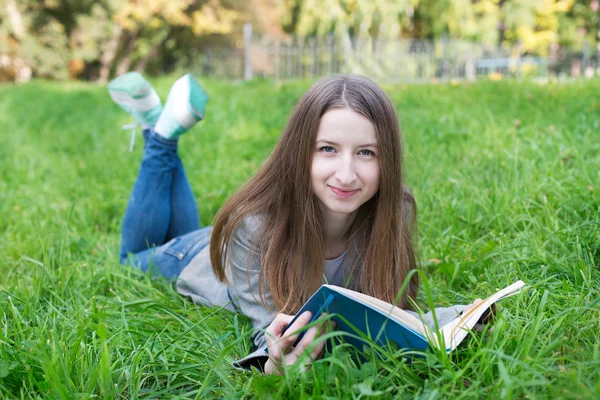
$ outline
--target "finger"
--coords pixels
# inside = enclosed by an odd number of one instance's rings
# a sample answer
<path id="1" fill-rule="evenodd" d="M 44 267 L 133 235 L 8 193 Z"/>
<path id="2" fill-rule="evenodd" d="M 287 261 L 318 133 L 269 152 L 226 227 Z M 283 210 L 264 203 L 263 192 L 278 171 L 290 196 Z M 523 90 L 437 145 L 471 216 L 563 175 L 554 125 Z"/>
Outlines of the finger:
<path id="1" fill-rule="evenodd" d="M 315 347 L 311 350 L 310 355 L 311 359 L 314 361 L 322 358 L 324 353 L 326 342 L 326 340 L 322 340 L 314 346 Z M 321 335 L 325 333 L 325 329 L 322 329 L 319 333 L 317 337 L 317 338 L 321 336 Z"/>
<path id="2" fill-rule="evenodd" d="M 302 330 L 310 321 L 312 317 L 312 313 L 310 311 L 306 311 L 298 317 L 294 323 L 286 329 L 286 333 L 290 333 L 283 336 L 279 341 L 282 346 L 288 348 L 292 346 L 296 341 Z"/>
<path id="3" fill-rule="evenodd" d="M 283 372 L 281 367 L 280 362 L 274 362 L 270 357 L 265 364 L 264 369 L 264 373 L 268 375 L 283 375 Z"/>
<path id="4" fill-rule="evenodd" d="M 278 314 L 270 325 L 267 329 L 268 332 L 272 334 L 272 336 L 277 337 L 281 336 L 281 335 L 294 317 L 293 315 L 282 314 Z"/>
<path id="5" fill-rule="evenodd" d="M 336 322 L 332 319 L 325 313 L 319 318 L 323 320 L 322 321 L 320 329 L 315 338 L 316 339 L 327 333 L 332 331 L 336 329 Z M 314 347 L 311 351 L 310 356 L 313 361 L 320 359 L 323 357 L 326 345 L 326 340 L 323 340 Z"/>
<path id="6" fill-rule="evenodd" d="M 265 333 L 265 338 L 268 344 L 277 342 L 280 338 L 285 328 L 289 322 L 293 317 L 285 314 L 278 314 L 268 327 L 266 328 Z"/>
<path id="7" fill-rule="evenodd" d="M 325 342 L 324 342 L 320 352 L 314 356 L 311 353 L 311 357 L 314 359 L 312 360 L 318 360 L 323 358 L 325 350 Z"/>
<path id="8" fill-rule="evenodd" d="M 306 333 L 302 339 L 295 347 L 292 351 L 298 356 L 300 356 L 315 340 L 323 331 L 326 324 L 322 323 L 318 325 L 315 325 L 308 329 Z M 315 351 L 311 350 L 311 358 L 313 358 L 313 351 L 315 356 L 320 352 L 322 347 L 324 346 L 324 342 L 315 345 L 319 348 Z"/>
<path id="9" fill-rule="evenodd" d="M 282 344 L 280 344 L 280 340 L 283 332 L 293 318 L 294 317 L 289 315 L 283 314 L 278 314 L 276 317 L 266 330 L 265 334 L 265 338 L 268 350 L 269 356 L 271 358 L 275 361 L 279 360 L 284 349 L 282 349 Z"/>

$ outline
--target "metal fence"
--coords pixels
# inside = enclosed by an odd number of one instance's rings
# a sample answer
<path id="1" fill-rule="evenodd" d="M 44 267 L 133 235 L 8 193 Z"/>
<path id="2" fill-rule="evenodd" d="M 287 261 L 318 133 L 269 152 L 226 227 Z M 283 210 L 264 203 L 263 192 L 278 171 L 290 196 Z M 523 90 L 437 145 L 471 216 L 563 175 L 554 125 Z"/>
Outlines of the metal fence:
<path id="1" fill-rule="evenodd" d="M 207 46 L 200 56 L 201 74 L 215 78 L 251 80 L 257 78 L 266 78 L 281 81 L 296 79 L 313 79 L 327 75 L 345 73 L 359 73 L 387 82 L 421 82 L 459 80 L 474 80 L 481 76 L 502 76 L 544 78 L 551 76 L 600 76 L 598 61 L 600 49 L 593 51 L 589 47 L 580 52 L 573 52 L 566 49 L 551 49 L 549 57 L 538 57 L 524 54 L 520 45 L 509 47 L 492 46 L 461 40 L 442 39 L 434 41 L 416 39 L 338 38 L 330 36 L 320 38 L 289 37 L 285 38 L 261 36 L 252 33 L 251 27 L 247 25 L 244 30 L 243 46 L 239 48 L 219 48 Z"/>

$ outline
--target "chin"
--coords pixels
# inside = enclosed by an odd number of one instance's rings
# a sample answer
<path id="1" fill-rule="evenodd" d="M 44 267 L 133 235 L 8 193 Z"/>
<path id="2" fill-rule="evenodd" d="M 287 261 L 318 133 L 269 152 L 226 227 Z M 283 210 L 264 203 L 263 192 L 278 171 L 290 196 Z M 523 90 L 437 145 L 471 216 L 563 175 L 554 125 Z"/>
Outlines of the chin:
<path id="1" fill-rule="evenodd" d="M 350 214 L 356 211 L 361 206 L 354 204 L 348 204 L 344 205 L 334 204 L 327 204 L 326 207 L 330 212 L 338 214 Z"/>

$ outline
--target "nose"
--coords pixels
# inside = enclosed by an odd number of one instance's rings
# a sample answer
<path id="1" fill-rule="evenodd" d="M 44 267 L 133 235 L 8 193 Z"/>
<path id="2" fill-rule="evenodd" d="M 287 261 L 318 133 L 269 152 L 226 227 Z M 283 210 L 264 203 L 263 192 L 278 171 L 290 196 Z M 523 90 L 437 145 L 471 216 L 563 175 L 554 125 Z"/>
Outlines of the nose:
<path id="1" fill-rule="evenodd" d="M 341 157 L 338 165 L 336 169 L 335 177 L 338 182 L 342 185 L 346 187 L 352 184 L 357 178 L 355 170 L 354 163 L 352 157 Z"/>

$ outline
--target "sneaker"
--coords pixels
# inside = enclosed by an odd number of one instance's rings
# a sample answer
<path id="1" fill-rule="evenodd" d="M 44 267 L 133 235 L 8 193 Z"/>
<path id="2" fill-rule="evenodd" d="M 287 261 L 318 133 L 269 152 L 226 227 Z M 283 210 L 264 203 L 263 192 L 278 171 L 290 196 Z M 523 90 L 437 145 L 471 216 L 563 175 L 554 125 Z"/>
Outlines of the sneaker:
<path id="1" fill-rule="evenodd" d="M 136 121 L 144 127 L 154 127 L 161 113 L 162 109 L 161 101 L 157 93 L 150 83 L 137 72 L 129 72 L 112 80 L 108 85 L 108 90 L 111 97 L 121 108 L 134 117 Z"/>
<path id="2" fill-rule="evenodd" d="M 176 139 L 181 135 L 190 129 L 205 116 L 205 107 L 209 97 L 194 76 L 190 74 L 186 74 L 175 82 L 170 91 L 164 108 L 155 126 L 155 131 L 161 135 L 169 139 Z"/>

